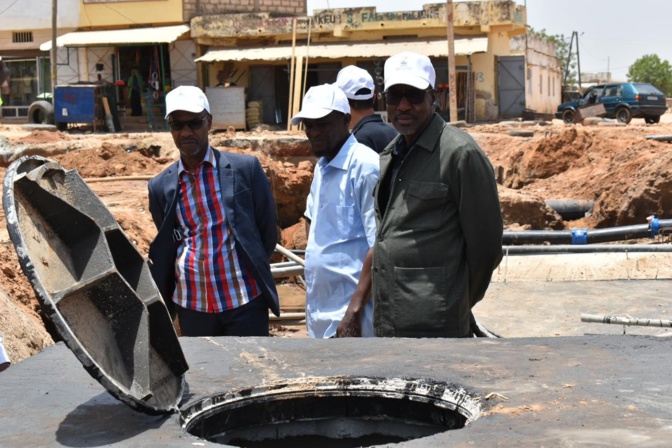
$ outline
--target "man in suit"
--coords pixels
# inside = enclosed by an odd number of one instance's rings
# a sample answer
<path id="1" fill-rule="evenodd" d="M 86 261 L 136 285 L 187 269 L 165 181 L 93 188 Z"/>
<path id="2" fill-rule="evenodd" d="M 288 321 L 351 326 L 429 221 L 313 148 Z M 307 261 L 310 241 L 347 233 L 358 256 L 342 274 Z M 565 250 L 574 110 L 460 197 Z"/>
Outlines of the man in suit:
<path id="1" fill-rule="evenodd" d="M 172 315 L 177 314 L 183 336 L 268 336 L 268 309 L 279 315 L 278 297 L 270 269 L 269 259 L 278 240 L 275 207 L 269 182 L 257 158 L 249 156 L 222 152 L 209 146 L 208 133 L 213 123 L 207 99 L 199 87 L 181 86 L 166 94 L 166 115 L 174 141 L 180 153 L 181 158 L 149 182 L 149 208 L 159 233 L 150 246 L 151 273 Z"/>

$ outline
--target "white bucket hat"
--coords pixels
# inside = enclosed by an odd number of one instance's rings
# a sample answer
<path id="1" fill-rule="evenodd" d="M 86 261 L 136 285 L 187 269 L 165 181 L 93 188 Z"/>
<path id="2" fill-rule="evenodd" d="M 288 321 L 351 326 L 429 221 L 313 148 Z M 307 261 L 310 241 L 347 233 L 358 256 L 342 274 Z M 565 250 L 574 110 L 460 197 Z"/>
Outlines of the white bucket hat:
<path id="1" fill-rule="evenodd" d="M 350 114 L 350 107 L 345 93 L 339 88 L 332 84 L 325 84 L 323 85 L 311 87 L 306 94 L 303 100 L 301 111 L 291 119 L 291 125 L 295 126 L 299 124 L 305 119 L 318 119 L 324 117 L 333 111 L 337 111 L 346 114 Z"/>
<path id="2" fill-rule="evenodd" d="M 384 65 L 384 89 L 386 90 L 395 85 L 401 84 L 411 86 L 423 90 L 431 87 L 435 87 L 435 70 L 430 60 L 427 56 L 411 52 L 402 52 L 387 59 Z"/>
<path id="3" fill-rule="evenodd" d="M 336 82 L 334 84 L 342 90 L 343 90 L 348 99 L 359 100 L 365 100 L 373 98 L 375 91 L 373 79 L 368 71 L 353 65 L 349 65 L 340 70 L 337 76 Z M 361 89 L 369 89 L 371 93 L 361 94 L 356 94 Z"/>

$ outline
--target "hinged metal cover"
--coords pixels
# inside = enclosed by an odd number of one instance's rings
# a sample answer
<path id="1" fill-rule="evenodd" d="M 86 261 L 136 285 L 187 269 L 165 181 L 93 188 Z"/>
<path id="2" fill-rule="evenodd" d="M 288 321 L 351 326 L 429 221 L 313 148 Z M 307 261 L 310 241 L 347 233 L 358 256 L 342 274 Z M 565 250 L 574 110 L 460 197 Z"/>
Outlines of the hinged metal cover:
<path id="1" fill-rule="evenodd" d="M 7 170 L 4 182 L 3 204 L 9 233 L 23 270 L 32 285 L 45 313 L 54 324 L 57 331 L 88 372 L 114 396 L 132 408 L 151 414 L 174 412 L 181 398 L 184 387 L 184 375 L 188 367 L 169 314 L 150 273 L 147 262 L 129 240 L 110 212 L 74 169 L 67 171 L 54 161 L 36 156 L 17 159 Z"/>

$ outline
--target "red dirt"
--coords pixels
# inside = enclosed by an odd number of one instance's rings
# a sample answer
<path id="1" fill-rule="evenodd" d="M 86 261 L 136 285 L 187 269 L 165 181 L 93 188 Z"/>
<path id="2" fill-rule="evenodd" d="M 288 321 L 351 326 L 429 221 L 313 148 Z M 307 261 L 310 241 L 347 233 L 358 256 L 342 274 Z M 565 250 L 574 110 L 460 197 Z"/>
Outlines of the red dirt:
<path id="1" fill-rule="evenodd" d="M 500 124 L 475 126 L 467 129 L 485 150 L 501 179 L 499 193 L 507 229 L 561 229 L 575 227 L 595 228 L 646 223 L 646 217 L 653 214 L 666 219 L 672 211 L 672 145 L 644 139 L 649 134 L 672 134 L 672 124 L 645 126 L 635 122 L 626 127 L 569 125 L 533 126 L 525 129 L 536 131 L 533 138 L 512 137 L 506 133 L 512 127 Z M 76 169 L 84 179 L 129 176 L 154 176 L 178 158 L 169 133 L 137 134 L 91 134 L 81 135 L 44 131 L 25 131 L 21 126 L 0 126 L 0 166 L 6 166 L 21 155 L 38 154 L 55 160 L 68 169 Z M 242 133 L 235 136 L 244 143 L 231 143 L 232 135 L 215 135 L 210 142 L 215 146 L 230 151 L 257 155 L 273 186 L 284 247 L 305 248 L 304 222 L 300 222 L 312 177 L 313 159 L 302 134 L 272 133 Z M 17 362 L 53 343 L 39 318 L 39 306 L 29 283 L 22 272 L 2 218 L 0 226 L 0 331 L 11 358 Z M 120 179 L 112 182 L 89 182 L 90 186 L 108 207 L 140 252 L 145 256 L 156 231 L 147 209 L 146 180 Z M 543 202 L 549 199 L 584 199 L 596 202 L 592 215 L 581 220 L 565 222 Z M 274 328 L 274 335 L 289 336 L 296 333 L 294 329 Z M 0 176 L 4 176 L 5 169 L 0 167 Z"/>

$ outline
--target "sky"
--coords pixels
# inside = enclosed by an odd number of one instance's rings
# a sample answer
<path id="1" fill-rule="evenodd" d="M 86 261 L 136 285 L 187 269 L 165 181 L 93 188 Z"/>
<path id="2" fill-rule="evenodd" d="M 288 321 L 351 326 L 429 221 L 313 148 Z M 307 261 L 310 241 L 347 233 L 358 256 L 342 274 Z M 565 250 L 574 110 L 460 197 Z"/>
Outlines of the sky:
<path id="1" fill-rule="evenodd" d="M 562 34 L 569 38 L 574 31 L 578 32 L 581 72 L 611 72 L 611 79 L 625 81 L 629 66 L 645 54 L 656 54 L 662 59 L 672 62 L 672 39 L 669 32 L 672 15 L 672 0 L 517 0 L 518 4 L 527 5 L 528 17 L 528 25 L 537 30 L 545 30 L 548 35 Z M 437 1 L 425 0 L 308 0 L 308 14 L 312 16 L 312 10 L 317 9 L 375 6 L 379 12 L 391 11 L 420 10 L 423 4 L 440 3 Z"/>

